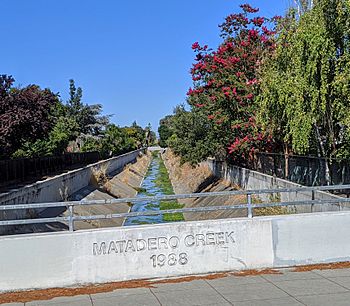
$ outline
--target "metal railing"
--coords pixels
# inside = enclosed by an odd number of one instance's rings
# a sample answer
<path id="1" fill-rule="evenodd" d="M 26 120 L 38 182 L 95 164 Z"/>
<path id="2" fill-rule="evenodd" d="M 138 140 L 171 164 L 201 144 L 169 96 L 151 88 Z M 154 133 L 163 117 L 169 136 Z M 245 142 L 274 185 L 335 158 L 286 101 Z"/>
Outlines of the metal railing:
<path id="1" fill-rule="evenodd" d="M 26 219 L 4 220 L 0 221 L 0 226 L 23 225 L 41 223 L 68 222 L 69 231 L 74 231 L 74 221 L 87 221 L 107 219 L 135 217 L 142 216 L 151 216 L 178 213 L 185 213 L 194 212 L 192 213 L 230 210 L 239 209 L 247 209 L 247 218 L 253 218 L 253 211 L 257 208 L 278 207 L 319 204 L 331 204 L 350 203 L 350 198 L 342 198 L 322 200 L 315 199 L 315 192 L 320 191 L 326 191 L 350 189 L 350 185 L 333 185 L 331 186 L 303 187 L 293 188 L 264 189 L 250 190 L 243 190 L 215 192 L 170 195 L 160 196 L 149 196 L 145 197 L 112 199 L 108 200 L 97 200 L 89 201 L 85 200 L 79 201 L 55 202 L 26 204 L 0 205 L 0 212 L 13 210 L 47 208 L 66 207 L 69 212 L 69 216 L 63 217 L 38 218 Z M 171 200 L 226 196 L 236 196 L 239 195 L 246 195 L 246 203 L 232 205 L 186 208 L 161 210 L 110 214 L 83 216 L 74 216 L 74 207 L 81 206 L 100 205 L 104 205 L 126 203 L 134 203 L 146 201 L 152 202 L 157 201 L 166 201 Z M 264 203 L 253 204 L 252 195 L 287 193 L 292 193 L 294 192 L 311 192 L 311 200 Z"/>

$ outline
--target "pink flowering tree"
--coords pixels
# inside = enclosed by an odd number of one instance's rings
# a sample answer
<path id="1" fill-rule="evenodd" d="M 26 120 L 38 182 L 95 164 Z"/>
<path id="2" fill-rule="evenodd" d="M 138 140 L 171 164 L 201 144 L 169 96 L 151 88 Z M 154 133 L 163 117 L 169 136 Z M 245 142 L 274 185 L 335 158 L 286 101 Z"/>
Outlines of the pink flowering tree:
<path id="1" fill-rule="evenodd" d="M 247 161 L 253 157 L 253 153 L 259 150 L 272 150 L 272 136 L 267 132 L 263 132 L 256 122 L 256 103 L 255 99 L 259 89 L 259 81 L 258 72 L 265 55 L 271 54 L 275 48 L 275 30 L 279 16 L 271 19 L 257 16 L 258 10 L 247 4 L 241 5 L 242 13 L 228 15 L 224 23 L 220 25 L 223 41 L 217 50 L 209 49 L 207 45 L 202 46 L 197 42 L 192 45 L 192 49 L 196 52 L 196 58 L 191 71 L 194 84 L 187 93 L 189 104 L 194 108 L 203 112 L 211 123 L 217 126 L 220 132 L 218 136 L 231 159 Z"/>

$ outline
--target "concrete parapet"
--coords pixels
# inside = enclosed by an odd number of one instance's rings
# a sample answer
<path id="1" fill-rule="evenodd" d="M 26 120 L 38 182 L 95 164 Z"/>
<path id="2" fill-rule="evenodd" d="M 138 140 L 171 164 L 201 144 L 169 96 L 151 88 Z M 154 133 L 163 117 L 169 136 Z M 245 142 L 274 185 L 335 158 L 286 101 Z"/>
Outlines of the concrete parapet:
<path id="1" fill-rule="evenodd" d="M 43 288 L 73 286 L 86 284 L 198 274 L 225 271 L 281 267 L 343 261 L 350 261 L 350 245 L 349 241 L 350 223 L 350 212 L 330 212 L 307 214 L 218 220 L 186 222 L 104 229 L 86 230 L 75 232 L 66 232 L 0 237 L 0 264 L 1 268 L 0 279 L 0 291 L 8 291 Z"/>

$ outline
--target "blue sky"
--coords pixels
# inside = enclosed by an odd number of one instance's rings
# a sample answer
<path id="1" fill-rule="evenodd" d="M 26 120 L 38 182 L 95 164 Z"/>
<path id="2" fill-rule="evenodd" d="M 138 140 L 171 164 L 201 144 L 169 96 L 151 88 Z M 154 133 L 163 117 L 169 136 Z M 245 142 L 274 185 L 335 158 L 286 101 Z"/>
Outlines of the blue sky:
<path id="1" fill-rule="evenodd" d="M 187 90 L 192 83 L 189 71 L 194 58 L 191 46 L 195 41 L 215 47 L 220 43 L 218 24 L 222 23 L 225 16 L 233 12 L 237 12 L 239 4 L 246 2 L 261 9 L 261 15 L 270 16 L 283 14 L 287 8 L 290 0 L 276 0 L 272 1 L 260 0 L 248 1 L 226 0 L 34 0 L 0 0 L 0 18 L 2 26 L 2 46 L 0 50 L 1 65 L 0 74 L 10 74 L 15 77 L 17 85 L 37 84 L 60 93 L 61 97 L 66 101 L 68 90 L 68 80 L 72 77 L 83 90 L 85 103 L 102 103 L 105 114 L 114 114 L 112 121 L 122 126 L 131 124 L 135 119 L 142 127 L 150 123 L 155 130 L 160 119 L 171 112 L 177 104 L 184 103 Z"/>

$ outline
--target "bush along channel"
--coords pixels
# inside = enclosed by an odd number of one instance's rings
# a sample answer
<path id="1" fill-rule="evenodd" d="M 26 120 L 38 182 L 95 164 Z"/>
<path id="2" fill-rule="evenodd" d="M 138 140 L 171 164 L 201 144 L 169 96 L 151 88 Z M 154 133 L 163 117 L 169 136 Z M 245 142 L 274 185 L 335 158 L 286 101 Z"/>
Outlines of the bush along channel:
<path id="1" fill-rule="evenodd" d="M 162 159 L 157 152 L 153 152 L 149 169 L 139 190 L 138 197 L 174 194 L 167 170 Z M 125 226 L 143 224 L 151 224 L 169 222 L 184 221 L 183 213 L 167 213 L 167 214 L 152 216 L 140 216 L 127 218 L 124 224 Z M 175 200 L 171 200 L 169 201 L 143 201 L 134 204 L 131 209 L 132 212 L 139 212 L 153 210 L 153 211 L 173 209 L 178 209 L 184 207 Z"/>

